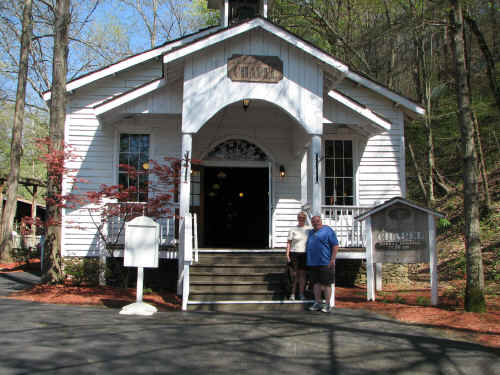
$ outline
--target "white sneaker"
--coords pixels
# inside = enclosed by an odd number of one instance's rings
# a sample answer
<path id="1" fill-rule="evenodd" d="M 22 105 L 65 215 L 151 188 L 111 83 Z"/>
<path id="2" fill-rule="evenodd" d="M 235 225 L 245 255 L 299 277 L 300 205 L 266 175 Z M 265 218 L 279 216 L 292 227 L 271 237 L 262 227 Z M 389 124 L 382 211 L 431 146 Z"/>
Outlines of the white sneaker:
<path id="1" fill-rule="evenodd" d="M 295 295 L 291 295 L 289 298 L 290 301 L 295 301 Z"/>
<path id="2" fill-rule="evenodd" d="M 321 307 L 321 312 L 328 313 L 330 313 L 332 310 L 331 306 L 330 306 L 327 304 L 323 304 L 322 309 Z"/>
<path id="3" fill-rule="evenodd" d="M 322 305 L 320 303 L 316 302 L 314 302 L 314 304 L 309 307 L 308 310 L 311 311 L 320 311 L 322 309 Z"/>

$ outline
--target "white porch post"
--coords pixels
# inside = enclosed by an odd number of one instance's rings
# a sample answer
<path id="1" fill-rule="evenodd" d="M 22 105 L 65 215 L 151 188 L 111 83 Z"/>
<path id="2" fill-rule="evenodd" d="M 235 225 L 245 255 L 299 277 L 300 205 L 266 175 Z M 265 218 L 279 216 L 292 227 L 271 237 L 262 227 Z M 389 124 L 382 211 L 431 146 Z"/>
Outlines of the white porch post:
<path id="1" fill-rule="evenodd" d="M 322 199 L 321 195 L 322 191 L 321 186 L 322 181 L 321 160 L 321 135 L 312 135 L 311 140 L 311 159 L 309 163 L 311 167 L 310 169 L 312 172 L 312 197 L 310 197 L 311 206 L 313 215 L 321 215 L 321 205 Z"/>
<path id="2" fill-rule="evenodd" d="M 181 166 L 180 187 L 179 202 L 179 208 L 180 216 L 183 217 L 189 212 L 190 200 L 190 191 L 191 183 L 190 185 L 191 171 L 192 143 L 192 134 L 188 133 L 182 133 Z"/>
<path id="3" fill-rule="evenodd" d="M 181 166 L 179 186 L 179 210 L 180 222 L 184 224 L 179 226 L 179 237 L 178 260 L 178 275 L 177 294 L 184 294 L 184 281 L 189 281 L 189 260 L 186 264 L 186 256 L 191 257 L 191 254 L 187 254 L 186 249 L 186 243 L 191 240 L 184 237 L 191 232 L 189 231 L 185 231 L 186 222 L 185 220 L 189 213 L 190 201 L 190 183 L 191 167 L 192 145 L 192 134 L 183 132 L 182 137 L 181 160 Z"/>
<path id="4" fill-rule="evenodd" d="M 224 11 L 223 25 L 224 27 L 228 27 L 229 11 L 229 0 L 224 0 L 224 8 L 223 13 Z"/>
<path id="5" fill-rule="evenodd" d="M 309 153 L 307 149 L 305 149 L 301 160 L 301 200 L 302 204 L 304 204 L 308 203 L 308 158 L 309 160 L 308 155 Z"/>

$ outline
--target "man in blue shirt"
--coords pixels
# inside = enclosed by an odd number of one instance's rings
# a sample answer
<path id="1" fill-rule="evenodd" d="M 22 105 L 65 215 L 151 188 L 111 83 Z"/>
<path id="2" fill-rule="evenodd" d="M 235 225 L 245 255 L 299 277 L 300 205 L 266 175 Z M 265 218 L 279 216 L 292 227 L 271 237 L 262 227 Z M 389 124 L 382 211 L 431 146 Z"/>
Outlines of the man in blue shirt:
<path id="1" fill-rule="evenodd" d="M 313 286 L 315 301 L 313 305 L 308 309 L 311 311 L 331 312 L 330 301 L 332 292 L 331 285 L 335 280 L 335 260 L 338 252 L 339 244 L 335 232 L 328 226 L 324 226 L 320 216 L 314 216 L 311 220 L 313 228 L 310 232 L 308 237 L 306 246 L 307 264 L 310 270 L 310 275 Z M 323 291 L 326 302 L 323 306 L 321 295 Z"/>

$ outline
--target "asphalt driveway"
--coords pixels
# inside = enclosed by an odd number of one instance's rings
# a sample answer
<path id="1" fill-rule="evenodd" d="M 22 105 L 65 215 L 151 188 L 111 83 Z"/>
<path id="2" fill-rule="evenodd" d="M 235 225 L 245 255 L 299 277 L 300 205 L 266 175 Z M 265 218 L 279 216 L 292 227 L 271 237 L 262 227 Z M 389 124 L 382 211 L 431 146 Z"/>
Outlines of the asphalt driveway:
<path id="1" fill-rule="evenodd" d="M 42 304 L 0 298 L 0 374 L 254 374 L 500 374 L 500 351 L 447 338 L 429 328 L 401 323 L 375 314 L 359 310 L 337 309 L 332 314 L 296 312 L 244 313 L 161 312 L 149 317 L 121 316 L 116 309 Z M 0 296 L 35 282 L 36 278 L 27 274 L 0 274 Z"/>

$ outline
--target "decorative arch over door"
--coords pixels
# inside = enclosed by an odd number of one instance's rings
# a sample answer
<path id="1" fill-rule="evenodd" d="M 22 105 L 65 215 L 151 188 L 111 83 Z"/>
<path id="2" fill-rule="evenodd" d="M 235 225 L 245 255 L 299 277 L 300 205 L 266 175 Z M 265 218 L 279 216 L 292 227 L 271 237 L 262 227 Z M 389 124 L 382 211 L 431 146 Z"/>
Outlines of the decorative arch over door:
<path id="1" fill-rule="evenodd" d="M 220 143 L 209 152 L 204 160 L 213 161 L 223 160 L 240 161 L 255 161 L 264 162 L 269 161 L 269 158 L 261 148 L 254 144 L 242 139 L 229 139 Z"/>

